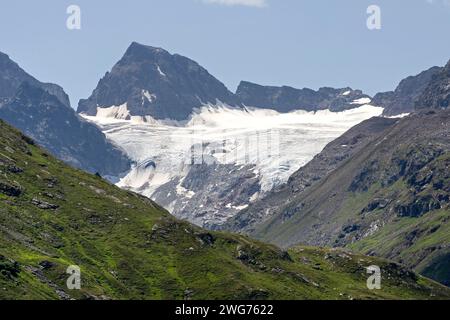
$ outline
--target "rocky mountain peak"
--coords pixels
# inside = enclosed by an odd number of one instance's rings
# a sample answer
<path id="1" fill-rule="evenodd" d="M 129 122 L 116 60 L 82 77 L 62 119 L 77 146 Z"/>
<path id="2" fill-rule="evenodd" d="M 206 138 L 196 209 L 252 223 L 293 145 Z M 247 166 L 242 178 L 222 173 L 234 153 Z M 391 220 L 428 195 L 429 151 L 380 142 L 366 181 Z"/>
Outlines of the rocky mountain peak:
<path id="1" fill-rule="evenodd" d="M 450 106 L 450 60 L 445 67 L 439 69 L 439 71 L 434 75 L 426 88 L 422 93 L 417 100 L 415 105 L 417 110 L 425 109 L 430 108 L 434 109 L 447 108 Z"/>
<path id="2" fill-rule="evenodd" d="M 164 58 L 168 58 L 171 54 L 165 50 L 161 48 L 154 47 L 145 45 L 135 42 L 133 42 L 128 48 L 125 53 L 121 61 L 122 64 L 133 62 L 149 60 L 158 60 Z"/>
<path id="3" fill-rule="evenodd" d="M 172 54 L 163 49 L 144 45 L 133 42 L 126 51 L 122 59 L 100 81 L 97 87 L 88 99 L 79 101 L 78 112 L 96 116 L 98 107 L 106 108 L 125 104 L 131 115 L 144 116 L 150 115 L 156 119 L 164 119 L 185 120 L 191 115 L 194 109 L 209 103 L 215 104 L 219 101 L 232 106 L 240 105 L 238 99 L 218 80 L 196 62 L 190 59 L 177 54 Z"/>

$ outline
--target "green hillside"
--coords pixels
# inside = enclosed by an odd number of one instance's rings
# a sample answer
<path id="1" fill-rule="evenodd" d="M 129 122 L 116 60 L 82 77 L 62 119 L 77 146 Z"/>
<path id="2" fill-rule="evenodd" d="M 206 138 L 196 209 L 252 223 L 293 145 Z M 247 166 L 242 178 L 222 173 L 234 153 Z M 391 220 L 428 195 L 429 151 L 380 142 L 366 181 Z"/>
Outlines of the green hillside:
<path id="1" fill-rule="evenodd" d="M 206 231 L 175 219 L 148 199 L 109 184 L 101 178 L 71 168 L 51 156 L 13 128 L 0 121 L 0 299 L 7 299 L 398 299 L 450 298 L 450 289 L 413 273 L 394 263 L 376 258 L 360 256 L 336 250 L 305 248 L 295 248 L 286 253 L 273 246 L 257 242 L 242 236 Z M 376 264 L 383 270 L 382 290 L 369 291 L 366 287 L 366 267 Z M 81 290 L 68 290 L 66 286 L 66 268 L 72 264 L 81 267 Z"/>

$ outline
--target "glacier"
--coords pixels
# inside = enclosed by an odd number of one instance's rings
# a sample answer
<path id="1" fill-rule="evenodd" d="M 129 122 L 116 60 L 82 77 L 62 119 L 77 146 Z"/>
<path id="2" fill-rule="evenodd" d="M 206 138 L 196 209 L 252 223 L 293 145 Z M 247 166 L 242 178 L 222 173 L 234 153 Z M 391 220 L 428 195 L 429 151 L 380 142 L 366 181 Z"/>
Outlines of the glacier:
<path id="1" fill-rule="evenodd" d="M 99 108 L 96 116 L 82 116 L 99 127 L 109 139 L 122 148 L 135 163 L 130 172 L 116 184 L 120 187 L 134 191 L 153 199 L 178 217 L 204 227 L 213 227 L 221 224 L 254 201 L 286 182 L 292 174 L 307 163 L 330 142 L 355 125 L 369 118 L 382 115 L 383 108 L 371 106 L 369 101 L 365 99 L 360 101 L 355 101 L 356 108 L 340 112 L 325 110 L 310 112 L 299 110 L 287 113 L 280 113 L 273 110 L 252 108 L 234 108 L 223 104 L 207 105 L 197 109 L 187 121 L 156 120 L 149 116 L 131 116 L 126 105 Z"/>

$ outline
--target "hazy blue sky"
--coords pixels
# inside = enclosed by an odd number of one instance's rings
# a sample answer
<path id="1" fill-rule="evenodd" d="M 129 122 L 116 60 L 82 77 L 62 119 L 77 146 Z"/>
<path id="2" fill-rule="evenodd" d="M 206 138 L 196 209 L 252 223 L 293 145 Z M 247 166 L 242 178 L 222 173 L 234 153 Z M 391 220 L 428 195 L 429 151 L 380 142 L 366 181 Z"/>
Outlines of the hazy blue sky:
<path id="1" fill-rule="evenodd" d="M 400 79 L 435 65 L 444 65 L 450 58 L 450 0 L 216 0 L 129 0 L 125 1 L 95 0 L 38 0 L 2 0 L 0 4 L 0 51 L 7 53 L 27 71 L 40 80 L 61 84 L 68 93 L 75 108 L 79 99 L 89 96 L 100 78 L 118 61 L 132 41 L 165 48 L 171 52 L 185 55 L 197 61 L 234 91 L 240 80 L 247 80 L 263 84 L 318 88 L 324 86 L 360 88 L 371 94 L 380 91 L 393 89 Z M 80 5 L 82 12 L 82 30 L 71 31 L 66 28 L 66 8 L 72 4 Z M 372 4 L 380 5 L 382 12 L 382 30 L 372 32 L 366 28 L 367 7 Z"/>

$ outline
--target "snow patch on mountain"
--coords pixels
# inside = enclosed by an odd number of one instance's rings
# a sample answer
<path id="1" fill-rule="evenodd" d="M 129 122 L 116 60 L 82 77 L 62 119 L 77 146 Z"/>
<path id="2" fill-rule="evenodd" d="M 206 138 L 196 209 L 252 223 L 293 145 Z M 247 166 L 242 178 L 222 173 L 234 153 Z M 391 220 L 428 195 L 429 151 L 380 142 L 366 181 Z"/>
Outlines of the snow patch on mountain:
<path id="1" fill-rule="evenodd" d="M 147 101 L 151 103 L 155 101 L 157 97 L 156 96 L 155 94 L 151 94 L 150 92 L 146 90 L 142 90 L 143 100 L 143 105 L 144 103 L 144 98 L 148 100 Z"/>
<path id="2" fill-rule="evenodd" d="M 354 100 L 351 104 L 358 105 L 367 105 L 371 103 L 371 98 L 362 98 Z"/>
<path id="3" fill-rule="evenodd" d="M 410 115 L 410 113 L 404 113 L 400 114 L 392 116 L 384 116 L 387 118 L 395 119 L 402 118 L 406 117 Z"/>
<path id="4" fill-rule="evenodd" d="M 119 106 L 113 106 L 106 108 L 102 108 L 98 107 L 97 110 L 97 117 L 102 118 L 117 119 L 121 119 L 125 120 L 130 118 L 130 113 L 128 110 L 127 105 L 126 103 Z"/>
<path id="5" fill-rule="evenodd" d="M 166 77 L 166 75 L 161 69 L 159 65 L 157 65 L 157 70 L 160 75 L 164 77 Z"/>

